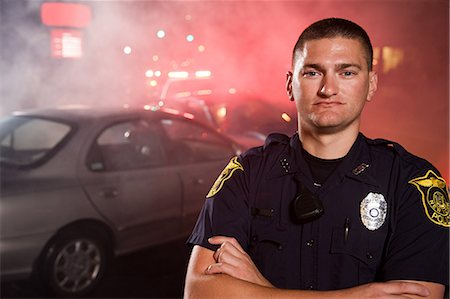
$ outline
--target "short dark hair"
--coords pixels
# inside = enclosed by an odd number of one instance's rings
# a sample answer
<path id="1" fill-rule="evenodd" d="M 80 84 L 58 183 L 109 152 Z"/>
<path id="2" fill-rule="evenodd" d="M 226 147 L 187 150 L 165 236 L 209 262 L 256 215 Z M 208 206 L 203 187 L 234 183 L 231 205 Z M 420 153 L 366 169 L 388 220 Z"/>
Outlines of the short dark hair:
<path id="1" fill-rule="evenodd" d="M 320 20 L 312 24 L 304 30 L 297 41 L 293 50 L 292 61 L 295 62 L 297 51 L 303 49 L 305 42 L 315 40 L 326 38 L 334 38 L 339 37 L 359 40 L 361 43 L 366 53 L 366 59 L 369 71 L 372 71 L 373 49 L 370 39 L 366 31 L 362 27 L 351 21 L 339 18 L 328 18 L 326 19 Z"/>

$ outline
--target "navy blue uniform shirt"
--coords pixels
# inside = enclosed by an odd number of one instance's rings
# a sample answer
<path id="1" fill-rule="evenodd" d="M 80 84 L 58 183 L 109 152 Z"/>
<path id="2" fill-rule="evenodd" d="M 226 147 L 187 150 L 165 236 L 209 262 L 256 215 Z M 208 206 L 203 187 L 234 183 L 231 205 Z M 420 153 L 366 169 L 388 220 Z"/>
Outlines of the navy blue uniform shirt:
<path id="1" fill-rule="evenodd" d="M 448 285 L 449 243 L 449 203 L 447 187 L 437 170 L 428 162 L 409 153 L 398 144 L 381 139 L 371 140 L 360 134 L 349 152 L 320 188 L 316 186 L 301 150 L 301 143 L 297 134 L 290 138 L 279 133 L 268 137 L 264 146 L 254 148 L 237 157 L 233 158 L 218 178 L 208 195 L 188 243 L 216 250 L 217 246 L 208 243 L 208 237 L 219 235 L 235 237 L 262 273 L 271 283 L 280 288 L 325 290 L 340 289 L 375 281 L 384 281 L 398 279 L 428 281 Z M 324 213 L 318 219 L 302 224 L 298 223 L 292 213 L 292 204 L 299 191 L 297 180 L 323 203 Z"/>

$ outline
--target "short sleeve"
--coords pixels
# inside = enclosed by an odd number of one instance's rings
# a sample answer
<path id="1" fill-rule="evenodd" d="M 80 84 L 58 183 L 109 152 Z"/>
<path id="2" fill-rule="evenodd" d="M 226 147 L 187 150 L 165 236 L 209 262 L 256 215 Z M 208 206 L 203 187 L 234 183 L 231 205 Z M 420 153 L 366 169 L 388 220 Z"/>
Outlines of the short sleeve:
<path id="1" fill-rule="evenodd" d="M 431 167 L 427 170 L 417 172 L 402 182 L 398 194 L 393 231 L 386 248 L 385 261 L 380 272 L 381 280 L 387 280 L 402 279 L 435 282 L 448 286 L 449 276 L 449 198 L 446 183 L 439 175 L 438 171 Z"/>
<path id="2" fill-rule="evenodd" d="M 248 198 L 248 192 L 245 169 L 241 157 L 234 157 L 220 174 L 209 192 L 192 233 L 186 242 L 193 245 L 199 245 L 214 251 L 219 247 L 209 243 L 208 239 L 213 236 L 226 236 L 236 238 L 240 244 L 245 250 L 248 246 L 249 217 Z"/>

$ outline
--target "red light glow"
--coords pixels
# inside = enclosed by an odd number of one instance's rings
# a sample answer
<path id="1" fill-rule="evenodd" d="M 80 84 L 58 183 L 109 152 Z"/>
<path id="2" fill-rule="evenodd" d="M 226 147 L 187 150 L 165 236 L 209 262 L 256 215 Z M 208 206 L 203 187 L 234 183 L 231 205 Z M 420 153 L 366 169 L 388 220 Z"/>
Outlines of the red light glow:
<path id="1" fill-rule="evenodd" d="M 186 118 L 190 119 L 194 119 L 194 115 L 190 113 L 183 113 L 183 116 Z"/>
<path id="2" fill-rule="evenodd" d="M 42 4 L 41 9 L 41 17 L 42 23 L 48 26 L 61 27 L 68 27 L 81 28 L 85 27 L 90 23 L 91 19 L 91 11 L 88 5 L 72 3 L 58 3 L 48 2 Z"/>
<path id="3" fill-rule="evenodd" d="M 169 108 L 162 108 L 162 112 L 163 111 L 167 113 L 175 115 L 179 115 L 181 113 L 178 110 Z"/>

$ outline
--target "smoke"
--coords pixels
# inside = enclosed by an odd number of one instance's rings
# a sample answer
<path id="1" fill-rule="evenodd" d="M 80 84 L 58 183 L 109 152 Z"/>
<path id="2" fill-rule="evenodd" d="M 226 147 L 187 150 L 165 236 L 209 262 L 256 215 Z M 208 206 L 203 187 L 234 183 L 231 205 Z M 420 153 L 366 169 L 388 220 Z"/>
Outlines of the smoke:
<path id="1" fill-rule="evenodd" d="M 232 87 L 258 95 L 280 106 L 292 105 L 287 99 L 284 89 L 286 71 L 290 69 L 291 50 L 301 30 L 317 19 L 334 16 L 348 18 L 362 25 L 372 38 L 374 46 L 382 52 L 384 46 L 401 51 L 403 58 L 397 66 L 388 72 L 383 71 L 383 60 L 394 58 L 380 56 L 378 68 L 380 79 L 379 89 L 373 102 L 369 103 L 364 114 L 363 131 L 370 137 L 383 137 L 399 141 L 412 151 L 430 160 L 439 167 L 448 179 L 449 124 L 448 83 L 448 6 L 446 1 L 435 0 L 337 1 L 328 0 L 318 1 L 80 1 L 92 9 L 92 21 L 83 31 L 83 57 L 79 59 L 55 59 L 50 57 L 50 29 L 42 24 L 40 18 L 40 6 L 43 1 L 33 0 L 1 0 L 1 69 L 2 73 L 0 115 L 14 110 L 68 104 L 104 105 L 143 104 L 157 96 L 163 82 L 161 75 L 157 86 L 150 86 L 144 72 L 149 69 L 167 71 L 211 69 L 215 84 Z M 164 30 L 166 34 L 162 39 L 156 36 L 157 30 Z M 184 38 L 191 33 L 194 39 L 190 43 Z M 123 50 L 126 45 L 132 49 L 128 56 Z"/>

